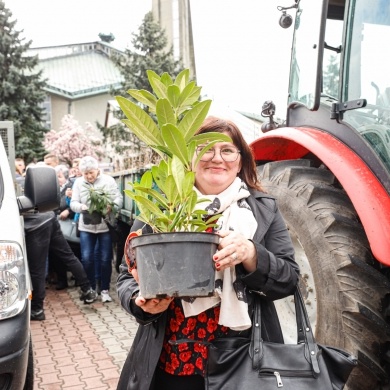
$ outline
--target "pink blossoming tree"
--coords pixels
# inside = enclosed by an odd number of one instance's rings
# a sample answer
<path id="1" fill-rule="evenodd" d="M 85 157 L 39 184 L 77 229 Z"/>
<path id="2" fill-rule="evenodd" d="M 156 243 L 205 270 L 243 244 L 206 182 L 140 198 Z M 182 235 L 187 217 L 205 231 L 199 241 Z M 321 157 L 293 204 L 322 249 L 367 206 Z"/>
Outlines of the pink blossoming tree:
<path id="1" fill-rule="evenodd" d="M 99 161 L 104 154 L 102 142 L 96 135 L 96 131 L 90 123 L 86 123 L 84 130 L 75 118 L 71 115 L 65 115 L 62 120 L 59 131 L 52 130 L 45 134 L 43 145 L 46 151 L 57 155 L 61 162 L 65 163 L 71 166 L 73 159 L 83 157 L 88 155 L 97 158 Z"/>

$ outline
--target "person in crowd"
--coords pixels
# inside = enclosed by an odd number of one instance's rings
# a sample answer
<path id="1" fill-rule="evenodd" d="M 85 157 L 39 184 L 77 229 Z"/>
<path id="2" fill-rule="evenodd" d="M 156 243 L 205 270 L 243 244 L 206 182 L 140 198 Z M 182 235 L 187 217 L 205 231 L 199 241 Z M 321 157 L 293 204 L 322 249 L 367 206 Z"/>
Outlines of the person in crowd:
<path id="1" fill-rule="evenodd" d="M 123 203 L 123 198 L 113 177 L 103 173 L 100 171 L 98 161 L 94 158 L 90 156 L 85 156 L 80 160 L 79 169 L 83 176 L 79 178 L 74 182 L 71 203 L 71 208 L 75 213 L 80 213 L 79 220 L 80 242 L 82 262 L 87 273 L 90 283 L 95 291 L 96 285 L 95 262 L 100 260 L 101 292 L 101 296 L 102 302 L 110 302 L 112 299 L 109 294 L 109 289 L 112 272 L 112 239 L 107 225 L 103 218 L 96 224 L 87 224 L 86 216 L 91 203 L 90 189 L 103 189 L 109 197 L 112 204 L 107 206 L 107 213 L 114 213 L 122 207 Z M 98 252 L 100 259 L 95 258 Z"/>
<path id="2" fill-rule="evenodd" d="M 28 215 L 24 215 L 24 222 L 27 254 L 33 289 L 30 320 L 36 320 L 40 321 L 45 320 L 44 305 L 46 278 L 46 264 L 48 256 L 54 256 L 58 262 L 62 262 L 70 272 L 74 275 L 77 284 L 81 289 L 80 300 L 87 304 L 93 303 L 97 297 L 96 292 L 92 289 L 84 269 L 79 259 L 75 256 L 63 235 L 58 221 L 54 212 L 46 212 L 42 213 L 32 213 Z"/>
<path id="3" fill-rule="evenodd" d="M 73 184 L 69 176 L 69 168 L 65 165 L 61 164 L 54 167 L 57 174 L 58 181 L 60 188 L 60 194 L 61 198 L 60 205 L 59 209 L 57 211 L 60 219 L 65 220 L 69 218 L 73 218 L 75 213 L 71 209 L 70 207 L 71 191 Z"/>
<path id="4" fill-rule="evenodd" d="M 16 158 L 15 161 L 15 176 L 16 182 L 20 185 L 22 189 L 24 188 L 24 184 L 25 172 L 26 168 L 24 160 L 21 158 Z"/>
<path id="5" fill-rule="evenodd" d="M 71 167 L 69 176 L 72 181 L 73 181 L 78 177 L 82 176 L 82 175 L 79 169 L 79 165 L 81 158 L 76 158 L 72 160 L 72 167 Z"/>
<path id="6" fill-rule="evenodd" d="M 46 282 L 47 259 L 51 257 L 55 258 L 57 262 L 61 262 L 74 276 L 77 284 L 81 288 L 80 300 L 87 304 L 93 303 L 97 297 L 96 292 L 92 289 L 85 271 L 79 259 L 75 256 L 63 235 L 56 215 L 54 211 L 44 212 L 36 212 L 33 210 L 23 215 L 27 255 L 30 273 L 33 289 L 30 319 L 40 321 L 45 320 L 44 305 Z M 33 167 L 28 169 L 34 169 Z"/>
<path id="7" fill-rule="evenodd" d="M 273 301 L 290 295 L 295 291 L 298 280 L 299 268 L 294 259 L 294 249 L 285 223 L 278 209 L 275 199 L 264 192 L 258 180 L 254 158 L 238 127 L 231 121 L 209 116 L 197 133 L 218 132 L 227 134 L 233 142 L 219 142 L 205 153 L 195 168 L 195 191 L 209 200 L 215 214 L 222 214 L 214 231 L 221 237 L 218 249 L 212 258 L 216 271 L 224 276 L 236 275 L 226 288 L 225 284 L 221 293 L 209 298 L 183 299 L 178 298 L 144 299 L 136 268 L 130 271 L 124 263 L 117 280 L 117 291 L 121 304 L 125 310 L 134 316 L 140 325 L 127 359 L 122 370 L 117 389 L 122 390 L 151 389 L 168 390 L 185 389 L 198 390 L 205 389 L 204 378 L 208 352 L 204 342 L 223 337 L 248 337 L 251 333 L 251 317 L 254 291 L 262 297 L 262 314 L 265 322 L 262 326 L 262 339 L 277 342 L 283 342 L 283 337 Z M 151 228 L 136 219 L 131 231 L 142 229 L 143 233 L 151 233 Z M 194 339 L 204 343 L 181 343 L 175 346 L 169 340 Z M 237 308 L 227 312 L 226 306 Z M 198 146 L 195 157 L 203 148 Z M 233 294 L 223 294 L 228 290 Z M 221 307 L 222 300 L 226 301 Z"/>
<path id="8" fill-rule="evenodd" d="M 24 160 L 21 158 L 16 158 L 15 161 L 15 166 L 16 174 L 17 174 L 24 177 L 25 176 L 25 172 L 26 168 Z"/>
<path id="9" fill-rule="evenodd" d="M 61 227 L 62 221 L 73 221 L 75 214 L 70 208 L 70 201 L 72 193 L 72 183 L 69 178 L 69 168 L 65 165 L 61 164 L 54 167 L 57 174 L 58 181 L 60 188 L 60 207 L 56 211 L 57 217 L 59 218 Z M 52 269 L 56 274 L 56 289 L 60 290 L 68 288 L 67 270 L 63 262 L 59 262 L 54 258 L 49 258 L 49 269 Z M 80 259 L 79 247 L 69 244 L 76 257 Z"/>
<path id="10" fill-rule="evenodd" d="M 54 154 L 48 154 L 44 156 L 44 162 L 45 164 L 54 168 L 55 166 L 59 165 L 59 157 Z"/>

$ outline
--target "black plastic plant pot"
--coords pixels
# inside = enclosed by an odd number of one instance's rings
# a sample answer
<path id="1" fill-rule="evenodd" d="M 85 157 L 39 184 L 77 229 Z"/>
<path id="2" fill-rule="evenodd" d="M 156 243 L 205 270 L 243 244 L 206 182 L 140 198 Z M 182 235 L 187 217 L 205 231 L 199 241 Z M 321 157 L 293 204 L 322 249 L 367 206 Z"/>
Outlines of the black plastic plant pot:
<path id="1" fill-rule="evenodd" d="M 216 251 L 219 241 L 219 236 L 213 233 L 174 232 L 176 233 L 160 233 L 143 235 L 132 238 L 132 245 L 135 250 L 135 254 L 140 284 L 141 294 L 145 299 L 171 297 L 207 297 L 214 294 L 215 271 L 212 258 Z"/>
<path id="2" fill-rule="evenodd" d="M 81 213 L 83 213 L 83 223 L 87 225 L 96 225 L 101 223 L 102 218 L 102 214 L 96 211 L 94 211 L 91 213 L 90 213 L 87 211 Z"/>

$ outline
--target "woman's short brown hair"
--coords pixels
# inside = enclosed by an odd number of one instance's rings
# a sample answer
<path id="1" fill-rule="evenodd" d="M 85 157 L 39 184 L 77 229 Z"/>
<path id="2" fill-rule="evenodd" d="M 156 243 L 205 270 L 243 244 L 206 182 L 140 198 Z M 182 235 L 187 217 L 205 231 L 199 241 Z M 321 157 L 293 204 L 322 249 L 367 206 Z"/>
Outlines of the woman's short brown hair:
<path id="1" fill-rule="evenodd" d="M 241 169 L 238 175 L 248 186 L 250 188 L 263 191 L 257 176 L 256 166 L 252 151 L 251 149 L 245 140 L 241 132 L 238 128 L 232 121 L 219 118 L 212 116 L 207 117 L 202 125 L 196 133 L 199 134 L 210 132 L 214 132 L 227 133 L 231 138 L 234 145 L 239 149 L 241 156 Z"/>

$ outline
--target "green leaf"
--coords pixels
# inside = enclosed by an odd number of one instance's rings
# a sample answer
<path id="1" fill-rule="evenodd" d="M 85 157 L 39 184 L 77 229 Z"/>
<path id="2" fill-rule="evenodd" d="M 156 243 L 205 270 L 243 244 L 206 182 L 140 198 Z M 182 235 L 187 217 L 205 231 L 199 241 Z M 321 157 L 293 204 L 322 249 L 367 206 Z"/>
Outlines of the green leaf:
<path id="1" fill-rule="evenodd" d="M 196 147 L 196 143 L 193 141 L 192 141 L 187 145 L 188 155 L 188 160 L 192 162 L 194 154 L 195 154 Z"/>
<path id="2" fill-rule="evenodd" d="M 140 196 L 135 196 L 134 198 L 138 205 L 142 207 L 142 206 L 146 208 L 149 212 L 155 215 L 156 217 L 163 218 L 164 216 L 163 212 L 160 209 L 157 205 L 148 199 L 144 197 Z"/>
<path id="3" fill-rule="evenodd" d="M 166 72 L 165 72 L 162 74 L 160 79 L 163 84 L 167 87 L 173 84 L 173 81 L 170 75 Z"/>
<path id="4" fill-rule="evenodd" d="M 171 151 L 165 146 L 154 146 L 153 149 L 157 151 L 160 151 L 165 155 L 171 158 L 172 156 L 172 151 Z M 160 155 L 162 154 L 160 153 L 159 153 Z"/>
<path id="5" fill-rule="evenodd" d="M 223 214 L 217 214 L 215 215 L 214 215 L 207 219 L 207 224 L 213 223 L 214 222 L 218 220 L 222 215 Z"/>
<path id="6" fill-rule="evenodd" d="M 178 86 L 174 85 L 170 85 L 167 90 L 168 98 L 171 105 L 174 109 L 176 109 L 178 105 L 178 101 L 180 96 L 180 90 Z"/>
<path id="7" fill-rule="evenodd" d="M 168 209 L 168 205 L 167 198 L 159 192 L 151 188 L 147 187 L 137 186 L 137 191 L 141 191 L 145 193 L 146 194 L 151 196 L 153 200 L 155 200 L 162 208 L 167 209 Z"/>
<path id="8" fill-rule="evenodd" d="M 183 91 L 183 90 L 188 83 L 189 81 L 189 77 L 190 73 L 189 69 L 184 69 L 178 74 L 175 80 L 175 86 L 176 84 L 179 88 L 180 92 Z"/>
<path id="9" fill-rule="evenodd" d="M 173 158 L 177 157 L 188 170 L 189 168 L 189 164 L 186 143 L 181 132 L 179 131 L 177 127 L 171 124 L 167 124 L 162 127 L 162 137 L 167 147 L 171 150 L 173 154 Z"/>
<path id="10" fill-rule="evenodd" d="M 187 213 L 191 214 L 197 203 L 197 195 L 196 191 L 192 189 L 191 193 L 188 199 L 187 209 Z"/>
<path id="11" fill-rule="evenodd" d="M 176 125 L 176 117 L 172 109 L 172 107 L 170 103 L 167 99 L 159 99 L 157 102 L 156 109 L 156 113 L 159 125 L 161 127 L 166 124 L 171 124 Z"/>
<path id="12" fill-rule="evenodd" d="M 179 98 L 178 103 L 178 107 L 187 106 L 188 106 L 191 104 L 187 103 L 187 100 L 191 94 L 191 93 L 196 86 L 196 85 L 195 81 L 191 81 L 193 82 L 188 83 L 181 92 Z"/>
<path id="13" fill-rule="evenodd" d="M 163 193 L 167 193 L 166 187 L 166 183 L 168 175 L 168 167 L 165 161 L 163 159 L 158 166 L 153 166 L 151 169 L 154 181 L 155 181 L 156 185 L 160 188 Z"/>
<path id="14" fill-rule="evenodd" d="M 169 175 L 166 180 L 165 183 L 165 191 L 164 191 L 166 195 L 169 208 L 173 208 L 179 196 L 179 192 L 177 188 L 176 183 L 173 176 Z"/>
<path id="15" fill-rule="evenodd" d="M 191 171 L 187 172 L 186 171 L 185 176 L 183 182 L 182 189 L 183 187 L 183 193 L 186 197 L 186 194 L 190 194 L 192 193 L 195 181 L 195 172 Z"/>
<path id="16" fill-rule="evenodd" d="M 219 142 L 232 142 L 232 139 L 227 135 L 223 133 L 217 132 L 208 132 L 206 133 L 198 134 L 193 137 L 191 141 L 193 140 L 197 142 L 195 143 L 198 145 L 204 144 L 207 144 L 212 141 L 216 140 Z"/>
<path id="17" fill-rule="evenodd" d="M 185 170 L 182 162 L 178 157 L 174 155 L 172 159 L 172 166 L 171 164 L 173 178 L 174 178 L 179 195 L 182 200 L 183 198 L 183 186 L 185 175 Z"/>
<path id="18" fill-rule="evenodd" d="M 204 121 L 208 113 L 211 104 L 211 100 L 206 100 L 201 102 L 195 107 L 191 110 L 190 110 L 185 114 L 178 127 L 184 137 L 187 143 L 194 135 Z"/>
<path id="19" fill-rule="evenodd" d="M 160 132 L 157 126 L 150 116 L 141 108 L 136 104 L 125 98 L 118 96 L 116 99 L 120 107 L 128 119 L 123 121 L 129 128 L 140 140 L 144 142 L 148 145 L 158 145 L 163 143 Z"/>
<path id="20" fill-rule="evenodd" d="M 167 95 L 167 87 L 165 86 L 163 82 L 161 82 L 160 78 L 156 73 L 151 70 L 147 70 L 147 73 L 149 81 L 154 92 L 156 94 L 158 98 L 168 98 Z"/>
<path id="21" fill-rule="evenodd" d="M 142 175 L 139 185 L 148 188 L 152 188 L 153 184 L 153 176 L 151 171 L 147 171 Z"/>
<path id="22" fill-rule="evenodd" d="M 180 99 L 179 99 L 177 111 L 177 115 L 180 115 L 184 113 L 188 110 L 194 107 L 199 103 L 198 101 L 200 96 L 201 88 L 194 85 L 194 87 L 190 90 L 189 90 L 184 102 L 180 102 Z"/>
<path id="23" fill-rule="evenodd" d="M 157 99 L 153 94 L 146 90 L 139 90 L 131 89 L 127 91 L 128 94 L 143 104 L 149 107 L 151 111 L 155 112 L 156 107 Z"/>

